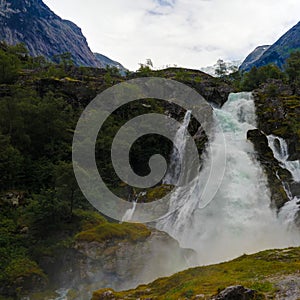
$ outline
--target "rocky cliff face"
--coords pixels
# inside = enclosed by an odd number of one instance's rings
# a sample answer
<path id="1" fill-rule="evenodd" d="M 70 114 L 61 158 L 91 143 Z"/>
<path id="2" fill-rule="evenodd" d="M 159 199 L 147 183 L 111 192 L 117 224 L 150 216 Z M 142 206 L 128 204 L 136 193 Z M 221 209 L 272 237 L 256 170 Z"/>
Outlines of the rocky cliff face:
<path id="1" fill-rule="evenodd" d="M 287 186 L 292 196 L 296 197 L 300 197 L 300 184 L 294 180 L 292 175 L 288 170 L 283 168 L 274 157 L 273 153 L 268 144 L 267 135 L 273 135 L 281 138 L 286 141 L 289 155 L 288 160 L 292 161 L 300 159 L 300 142 L 299 121 L 300 105 L 299 96 L 293 94 L 291 87 L 280 80 L 270 80 L 258 89 L 254 91 L 254 95 L 257 117 L 258 129 L 249 131 L 247 138 L 253 143 L 259 159 L 268 177 L 268 181 L 272 196 L 272 202 L 275 207 L 279 209 L 289 200 L 284 190 Z M 272 89 L 276 87 L 275 91 Z"/>
<path id="2" fill-rule="evenodd" d="M 42 256 L 40 263 L 48 275 L 50 282 L 59 287 L 65 287 L 71 289 L 72 293 L 76 295 L 76 299 L 89 299 L 93 290 L 100 287 L 111 287 L 117 290 L 124 289 L 133 288 L 142 283 L 146 283 L 158 277 L 168 275 L 188 267 L 194 262 L 195 254 L 192 250 L 180 248 L 178 242 L 165 233 L 152 229 L 150 236 L 134 241 L 129 238 L 121 239 L 114 238 L 101 241 L 89 241 L 78 238 L 74 245 L 66 251 L 61 251 L 56 255 L 52 257 Z"/>
<path id="3" fill-rule="evenodd" d="M 0 39 L 5 41 L 9 44 L 24 43 L 32 56 L 44 56 L 52 61 L 53 56 L 67 52 L 71 53 L 73 62 L 77 65 L 91 66 L 96 67 L 101 67 L 101 63 L 96 59 L 89 47 L 85 38 L 82 33 L 80 28 L 73 23 L 62 19 L 54 13 L 40 0 L 0 0 Z"/>
<path id="4" fill-rule="evenodd" d="M 252 142 L 257 153 L 257 157 L 264 169 L 267 175 L 269 187 L 271 192 L 271 203 L 273 207 L 279 209 L 289 200 L 284 189 L 283 182 L 292 182 L 291 174 L 286 170 L 281 168 L 277 160 L 274 158 L 272 150 L 269 147 L 267 138 L 264 133 L 257 129 L 247 131 L 247 139 Z"/>
<path id="5" fill-rule="evenodd" d="M 288 145 L 289 159 L 292 160 L 300 160 L 300 141 L 299 124 L 300 102 L 299 96 L 293 94 L 290 86 L 285 84 L 280 80 L 270 80 L 269 82 L 263 85 L 254 92 L 258 126 L 258 128 L 268 135 L 273 134 L 281 137 L 285 139 Z M 275 87 L 275 92 L 271 92 L 273 87 Z"/>
<path id="6" fill-rule="evenodd" d="M 182 68 L 168 68 L 161 70 L 157 71 L 153 71 L 146 75 L 147 76 L 162 77 L 168 79 L 176 80 L 185 84 L 193 88 L 204 97 L 207 101 L 211 103 L 215 106 L 220 107 L 226 102 L 230 93 L 234 91 L 234 87 L 228 82 L 227 82 L 221 78 L 216 78 L 201 71 L 197 70 L 188 69 Z M 132 76 L 134 77 L 144 75 L 137 73 Z"/>
<path id="7" fill-rule="evenodd" d="M 268 48 L 260 55 L 255 55 L 255 52 L 259 52 L 264 48 L 256 48 L 254 53 L 250 54 L 246 59 L 241 66 L 240 70 L 249 71 L 253 67 L 260 67 L 271 63 L 276 65 L 280 68 L 283 69 L 286 60 L 289 56 L 292 51 L 299 50 L 300 46 L 300 21 L 286 33 L 277 41 L 273 45 Z M 255 58 L 251 63 L 249 56 Z"/>
<path id="8" fill-rule="evenodd" d="M 260 59 L 263 54 L 268 50 L 270 46 L 269 45 L 266 45 L 262 46 L 258 46 L 258 47 L 254 49 L 254 51 L 249 54 L 243 62 L 239 69 L 241 71 L 249 71 L 255 62 Z"/>

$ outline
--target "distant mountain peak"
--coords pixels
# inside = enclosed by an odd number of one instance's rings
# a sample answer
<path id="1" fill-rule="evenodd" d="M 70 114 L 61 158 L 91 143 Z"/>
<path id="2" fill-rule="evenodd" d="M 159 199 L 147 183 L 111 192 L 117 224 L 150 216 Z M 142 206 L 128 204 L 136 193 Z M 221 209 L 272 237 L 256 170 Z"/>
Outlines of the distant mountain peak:
<path id="1" fill-rule="evenodd" d="M 33 14 L 41 16 L 45 17 L 46 15 L 51 16 L 55 16 L 55 14 L 44 4 L 42 0 L 0 0 L 0 15 L 5 16 L 9 18 L 11 15 L 16 14 L 35 13 Z"/>
<path id="2" fill-rule="evenodd" d="M 76 65 L 80 65 L 97 67 L 101 67 L 101 65 L 94 56 L 88 45 L 86 40 L 82 33 L 80 28 L 70 21 L 62 19 L 53 12 L 44 4 L 42 0 L 0 0 L 0 40 L 4 40 L 9 44 L 25 43 L 31 55 L 36 56 L 43 55 L 51 61 L 55 55 L 61 54 L 66 52 L 70 52 L 73 60 Z"/>
<path id="3" fill-rule="evenodd" d="M 227 70 L 226 73 L 229 74 L 233 71 L 230 69 L 234 68 L 238 69 L 241 64 L 241 60 L 235 60 L 231 61 L 224 61 L 224 63 L 226 67 Z M 200 68 L 200 70 L 207 74 L 208 74 L 215 77 L 215 76 L 219 76 L 216 73 L 216 69 L 218 68 L 218 64 L 217 63 L 211 66 L 208 66 Z"/>
<path id="4" fill-rule="evenodd" d="M 120 72 L 123 76 L 127 70 L 123 65 L 116 61 L 115 61 L 104 55 L 99 53 L 94 53 L 94 54 L 96 58 L 101 64 L 102 66 L 107 67 L 116 67 Z"/>
<path id="5" fill-rule="evenodd" d="M 250 70 L 252 65 L 261 58 L 261 57 L 270 47 L 270 45 L 263 45 L 255 48 L 246 58 L 243 62 L 240 67 L 240 70 L 244 71 L 248 71 Z"/>
<path id="6" fill-rule="evenodd" d="M 282 36 L 272 45 L 265 49 L 259 49 L 260 47 L 257 48 L 247 57 L 241 66 L 239 70 L 245 71 L 249 71 L 253 67 L 259 67 L 270 64 L 276 64 L 279 68 L 283 69 L 287 58 L 290 56 L 291 52 L 295 51 L 300 49 L 300 22 L 299 22 L 289 30 Z M 258 56 L 256 52 L 258 52 L 261 51 Z M 254 59 L 248 59 L 251 58 L 256 58 Z M 262 47 L 266 46 L 261 46 Z"/>

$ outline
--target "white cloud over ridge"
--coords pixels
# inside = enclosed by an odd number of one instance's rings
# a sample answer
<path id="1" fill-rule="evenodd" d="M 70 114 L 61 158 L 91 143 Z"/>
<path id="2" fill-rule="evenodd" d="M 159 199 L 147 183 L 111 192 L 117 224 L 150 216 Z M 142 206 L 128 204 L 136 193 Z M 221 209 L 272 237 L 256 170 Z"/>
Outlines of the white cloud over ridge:
<path id="1" fill-rule="evenodd" d="M 100 0 L 43 0 L 52 10 L 63 18 L 71 20 L 81 27 L 92 50 L 108 56 L 132 70 L 138 69 L 138 63 L 144 62 L 147 58 L 151 58 L 155 67 L 161 67 L 168 64 L 198 69 L 204 66 L 214 64 L 218 58 L 229 60 L 242 59 L 258 45 L 273 43 L 291 27 L 299 21 L 300 2 L 296 0 L 277 1 L 265 0 L 254 0 L 250 1 L 234 0 L 114 0 L 108 1 Z"/>

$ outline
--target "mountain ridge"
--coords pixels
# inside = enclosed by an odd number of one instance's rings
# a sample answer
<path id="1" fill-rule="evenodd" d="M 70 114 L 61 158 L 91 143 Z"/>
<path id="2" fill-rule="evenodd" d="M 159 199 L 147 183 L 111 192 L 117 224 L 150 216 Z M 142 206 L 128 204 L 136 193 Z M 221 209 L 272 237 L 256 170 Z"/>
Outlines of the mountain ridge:
<path id="1" fill-rule="evenodd" d="M 1 0 L 0 5 L 0 39 L 11 45 L 19 43 L 24 43 L 28 49 L 31 56 L 44 56 L 51 61 L 55 55 L 59 55 L 63 53 L 69 52 L 75 65 L 81 66 L 103 67 L 102 63 L 97 60 L 89 47 L 86 39 L 82 33 L 81 29 L 74 23 L 70 21 L 62 19 L 57 15 L 41 0 Z"/>
<path id="2" fill-rule="evenodd" d="M 264 46 L 259 46 L 254 49 L 245 59 L 242 63 L 239 69 L 242 71 L 248 71 L 251 69 L 251 65 L 257 61 L 270 47 L 270 45 L 262 45 Z"/>
<path id="3" fill-rule="evenodd" d="M 290 29 L 283 35 L 272 45 L 254 59 L 251 62 L 249 58 L 255 56 L 255 51 L 260 47 L 258 47 L 251 53 L 247 57 L 242 64 L 239 70 L 242 71 L 249 71 L 253 67 L 259 67 L 270 64 L 276 64 L 280 69 L 284 69 L 285 64 L 286 60 L 290 55 L 291 52 L 295 51 L 300 49 L 300 22 L 299 22 Z"/>
<path id="4" fill-rule="evenodd" d="M 127 70 L 122 64 L 118 62 L 113 60 L 106 56 L 102 54 L 95 52 L 94 54 L 96 59 L 103 65 L 101 66 L 108 67 L 114 67 L 118 69 L 124 75 Z"/>

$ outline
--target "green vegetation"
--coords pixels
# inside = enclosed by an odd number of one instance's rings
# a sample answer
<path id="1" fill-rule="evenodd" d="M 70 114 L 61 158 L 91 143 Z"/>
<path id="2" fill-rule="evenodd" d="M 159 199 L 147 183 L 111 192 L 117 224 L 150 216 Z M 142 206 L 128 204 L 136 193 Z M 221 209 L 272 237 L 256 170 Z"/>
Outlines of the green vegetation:
<path id="1" fill-rule="evenodd" d="M 292 52 L 286 62 L 284 70 L 279 69 L 276 65 L 272 64 L 266 65 L 258 68 L 254 67 L 248 72 L 243 73 L 238 76 L 238 72 L 231 74 L 226 77 L 230 78 L 234 77 L 235 82 L 235 86 L 239 89 L 243 91 L 251 91 L 258 88 L 262 85 L 269 83 L 273 80 L 277 80 L 285 84 L 289 84 L 293 89 L 293 94 L 298 94 L 297 90 L 300 86 L 300 51 L 298 50 Z M 280 91 L 276 90 L 277 85 L 273 83 L 268 86 L 270 90 L 269 94 L 274 93 L 273 97 Z"/>
<path id="2" fill-rule="evenodd" d="M 171 192 L 174 187 L 174 186 L 164 184 L 164 185 L 159 186 L 154 188 L 149 189 L 149 190 L 146 196 L 145 202 L 150 202 L 155 201 L 161 199 L 167 195 L 167 194 Z"/>
<path id="3" fill-rule="evenodd" d="M 287 142 L 289 146 L 289 153 L 292 153 L 293 159 L 300 159 L 300 125 L 299 121 L 300 105 L 300 51 L 293 51 L 287 60 L 283 71 L 274 65 L 268 65 L 258 68 L 254 67 L 248 72 L 241 74 L 230 74 L 227 79 L 233 80 L 233 84 L 238 91 L 250 91 L 255 90 L 255 99 L 258 128 L 267 134 L 273 134 L 284 138 Z"/>
<path id="4" fill-rule="evenodd" d="M 216 75 L 220 77 L 222 77 L 226 75 L 228 70 L 227 69 L 226 63 L 221 59 L 220 58 L 217 62 L 217 67 L 215 71 Z"/>
<path id="5" fill-rule="evenodd" d="M 287 275 L 293 275 L 297 276 L 300 265 L 300 248 L 290 248 L 283 250 L 270 250 L 251 255 L 244 255 L 234 260 L 220 264 L 201 267 L 190 269 L 165 278 L 158 279 L 147 285 L 140 285 L 137 289 L 121 292 L 113 292 L 114 299 L 134 299 L 138 298 L 143 299 L 179 299 L 183 298 L 192 299 L 197 299 L 196 295 L 203 294 L 206 300 L 220 291 L 229 286 L 239 284 L 258 291 L 271 299 L 274 295 L 276 291 L 276 283 L 283 277 Z M 100 297 L 106 291 L 110 289 L 105 289 L 94 292 L 92 300 L 105 299 Z"/>
<path id="6" fill-rule="evenodd" d="M 177 80 L 195 89 L 209 101 L 220 107 L 225 102 L 229 93 L 233 91 L 258 89 L 256 103 L 260 126 L 267 132 L 289 138 L 296 137 L 300 140 L 299 114 L 300 93 L 299 54 L 292 54 L 287 63 L 286 73 L 273 66 L 268 66 L 252 70 L 244 74 L 235 73 L 219 78 L 214 78 L 199 71 L 179 68 L 169 68 L 157 71 L 151 70 L 152 62 L 148 61 L 135 73 L 129 73 L 123 78 L 115 68 L 97 69 L 74 66 L 68 53 L 62 54 L 56 57 L 57 63 L 51 63 L 42 57 L 30 57 L 24 45 L 9 46 L 0 42 L 0 236 L 0 285 L 5 293 L 4 298 L 17 297 L 28 290 L 44 288 L 47 283 L 47 275 L 39 264 L 40 258 L 47 256 L 54 257 L 58 252 L 71 247 L 75 241 L 102 241 L 112 239 L 144 240 L 151 233 L 144 225 L 109 222 L 91 207 L 80 192 L 73 173 L 71 160 L 73 133 L 78 119 L 85 106 L 99 93 L 113 85 L 128 79 L 146 76 L 154 76 Z M 96 153 L 97 164 L 102 177 L 110 189 L 125 199 L 132 198 L 140 192 L 123 184 L 116 175 L 112 166 L 110 149 L 114 136 L 124 123 L 137 116 L 149 113 L 164 113 L 182 121 L 185 111 L 175 105 L 156 99 L 143 99 L 132 102 L 117 110 L 107 119 L 97 138 Z M 197 289 L 191 277 L 191 284 L 186 279 L 184 288 L 178 281 L 170 295 L 179 295 L 186 298 L 193 297 L 202 288 L 209 294 L 234 281 L 256 287 L 263 292 L 273 289 L 265 276 L 262 280 L 251 282 L 249 273 L 244 279 L 233 269 L 229 269 L 228 273 L 219 271 L 214 282 L 207 282 L 205 286 L 201 285 Z M 149 173 L 148 161 L 151 156 L 158 153 L 168 158 L 173 145 L 164 138 L 153 135 L 149 135 L 137 140 L 131 148 L 130 163 L 137 174 L 144 176 Z M 159 185 L 147 190 L 146 197 L 139 199 L 144 202 L 154 201 L 168 193 L 173 187 Z M 204 136 L 196 140 L 200 156 L 208 139 Z M 196 135 L 199 126 L 198 122 L 192 118 L 189 128 L 191 135 Z M 296 151 L 300 152 L 300 144 L 293 140 Z M 247 269 L 246 260 L 242 268 Z"/>
<path id="7" fill-rule="evenodd" d="M 79 241 L 85 241 L 89 242 L 94 241 L 100 242 L 119 239 L 123 240 L 128 239 L 132 241 L 142 240 L 148 237 L 152 233 L 146 226 L 142 224 L 126 223 L 119 224 L 115 223 L 104 222 L 104 223 L 98 226 L 88 230 L 78 233 L 75 238 Z"/>
<path id="8" fill-rule="evenodd" d="M 99 93 L 109 87 L 125 80 L 115 68 L 99 69 L 76 67 L 72 64 L 72 59 L 68 53 L 57 56 L 57 63 L 50 63 L 42 57 L 30 57 L 24 45 L 9 46 L 1 42 L 0 47 L 0 142 L 0 254 L 0 285 L 5 297 L 18 297 L 28 291 L 44 289 L 47 284 L 47 275 L 39 263 L 45 256 L 55 258 L 59 253 L 68 249 L 78 240 L 93 241 L 102 241 L 109 238 L 126 239 L 134 241 L 144 239 L 150 235 L 150 231 L 143 225 L 110 223 L 90 206 L 79 190 L 72 168 L 71 157 L 73 133 L 78 119 L 85 106 Z M 172 107 L 166 102 L 153 99 L 144 99 L 140 102 L 135 101 L 115 111 L 106 121 L 97 139 L 96 154 L 97 163 L 102 176 L 109 187 L 125 199 L 133 196 L 134 191 L 120 181 L 114 172 L 110 158 L 111 144 L 116 133 L 124 123 L 136 116 L 150 112 L 163 113 Z M 154 154 L 159 153 L 168 158 L 173 145 L 164 138 L 153 136 L 147 136 L 135 142 L 132 148 L 131 163 L 136 173 L 143 175 L 149 172 L 148 160 Z M 156 187 L 149 191 L 152 198 L 158 197 L 163 194 L 160 187 Z M 143 76 L 143 71 L 136 74 L 128 74 L 129 78 Z M 172 114 L 180 120 L 185 112 L 181 112 L 178 117 L 177 113 Z M 197 122 L 191 130 L 195 132 Z M 194 76 L 192 71 L 189 76 Z"/>
<path id="9" fill-rule="evenodd" d="M 40 258 L 46 255 L 53 257 L 59 252 L 72 246 L 76 234 L 97 228 L 98 237 L 118 236 L 136 240 L 150 234 L 147 229 L 138 225 L 112 224 L 92 209 L 79 190 L 74 175 L 71 161 L 72 139 L 76 123 L 85 106 L 101 91 L 113 84 L 124 80 L 114 69 L 100 70 L 73 66 L 70 55 L 64 54 L 57 57 L 57 64 L 50 63 L 41 57 L 33 58 L 29 56 L 24 45 L 10 46 L 0 43 L 0 169 L 0 279 L 1 293 L 5 293 L 5 297 L 18 297 L 29 290 L 43 289 L 47 282 L 47 275 L 39 265 Z M 122 117 L 131 113 L 126 107 L 108 121 L 114 129 L 123 122 Z M 108 137 L 110 133 L 106 132 L 98 138 L 98 145 L 109 146 Z M 115 181 L 114 176 L 107 176 L 108 184 L 113 186 Z M 110 165 L 109 159 L 105 162 L 107 170 Z M 108 131 L 112 129 L 108 126 Z"/>
<path id="10" fill-rule="evenodd" d="M 291 53 L 286 65 L 286 72 L 291 83 L 292 82 L 298 82 L 299 84 L 300 76 L 300 52 L 299 50 Z"/>
<path id="11" fill-rule="evenodd" d="M 287 95 L 286 89 L 282 88 L 282 91 L 275 96 L 268 93 L 268 89 L 257 89 L 255 101 L 256 103 L 256 110 L 258 118 L 258 127 L 267 134 L 273 134 L 285 138 L 289 143 L 294 145 L 294 148 L 288 151 L 296 156 L 300 154 L 300 125 L 299 121 L 300 105 L 300 95 Z"/>
<path id="12" fill-rule="evenodd" d="M 11 282 L 13 282 L 17 280 L 17 279 L 24 278 L 34 275 L 45 277 L 45 275 L 35 262 L 32 261 L 27 258 L 19 258 L 11 261 L 9 265 L 7 267 L 5 271 L 6 275 Z"/>
<path id="13" fill-rule="evenodd" d="M 271 79 L 275 79 L 286 80 L 286 74 L 280 70 L 277 66 L 273 65 L 268 65 L 258 68 L 254 67 L 248 72 L 244 74 L 243 75 L 241 79 L 239 88 L 244 91 L 251 91 L 257 88 L 262 84 L 267 82 L 267 81 Z"/>

